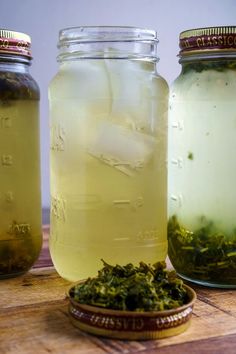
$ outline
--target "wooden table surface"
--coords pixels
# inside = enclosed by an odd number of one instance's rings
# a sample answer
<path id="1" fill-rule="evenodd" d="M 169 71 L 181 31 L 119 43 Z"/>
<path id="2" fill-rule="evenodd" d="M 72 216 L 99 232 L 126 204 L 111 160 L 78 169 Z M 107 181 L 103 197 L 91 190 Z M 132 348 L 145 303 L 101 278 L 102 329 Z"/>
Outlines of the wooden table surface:
<path id="1" fill-rule="evenodd" d="M 40 257 L 34 268 L 24 275 L 16 278 L 1 280 L 0 285 L 0 354 L 7 354 L 11 353 L 18 354 L 46 354 L 50 353 L 71 354 L 136 353 L 142 354 L 146 353 L 171 354 L 179 353 L 198 354 L 212 353 L 217 354 L 236 354 L 236 290 L 226 290 L 214 289 L 191 285 L 196 290 L 198 299 L 195 305 L 190 328 L 184 333 L 167 339 L 144 341 L 126 341 L 101 338 L 86 334 L 73 327 L 69 319 L 67 309 L 68 304 L 65 293 L 70 284 L 68 281 L 64 280 L 57 274 L 52 265 L 48 249 L 48 228 L 44 227 L 44 243 Z"/>

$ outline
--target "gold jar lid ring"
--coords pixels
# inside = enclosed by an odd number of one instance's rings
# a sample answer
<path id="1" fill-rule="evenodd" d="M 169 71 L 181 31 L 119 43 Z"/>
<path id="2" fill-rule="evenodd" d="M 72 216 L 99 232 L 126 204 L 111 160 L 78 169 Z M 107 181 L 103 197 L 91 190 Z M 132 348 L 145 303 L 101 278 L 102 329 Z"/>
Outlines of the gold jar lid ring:
<path id="1" fill-rule="evenodd" d="M 223 26 L 221 27 L 212 27 L 195 29 L 184 31 L 180 33 L 180 40 L 179 44 L 180 50 L 180 55 L 182 56 L 205 52 L 206 53 L 215 52 L 236 51 L 236 26 Z"/>
<path id="2" fill-rule="evenodd" d="M 0 29 L 0 53 L 11 54 L 21 55 L 26 57 L 31 58 L 31 41 L 30 37 L 26 34 L 19 32 L 12 31 L 3 29 Z"/>

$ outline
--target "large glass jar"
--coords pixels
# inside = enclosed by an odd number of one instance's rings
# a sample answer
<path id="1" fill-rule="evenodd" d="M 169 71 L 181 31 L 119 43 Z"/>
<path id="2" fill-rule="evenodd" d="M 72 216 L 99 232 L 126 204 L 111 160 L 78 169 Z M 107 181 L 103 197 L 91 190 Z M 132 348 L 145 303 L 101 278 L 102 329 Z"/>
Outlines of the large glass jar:
<path id="1" fill-rule="evenodd" d="M 167 185 L 166 162 L 168 89 L 167 82 L 156 73 L 156 63 L 158 59 L 156 55 L 157 39 L 155 31 L 126 27 L 79 27 L 62 30 L 60 34 L 58 59 L 60 67 L 59 72 L 52 81 L 49 88 L 51 136 L 51 224 L 50 247 L 52 259 L 57 270 L 61 276 L 73 281 L 97 274 L 98 269 L 102 267 L 101 259 L 112 264 L 125 264 L 129 262 L 136 264 L 140 261 L 151 263 L 165 259 L 167 251 Z"/>
<path id="2" fill-rule="evenodd" d="M 215 28 L 207 28 L 185 31 L 180 34 L 180 62 L 183 68 L 180 75 L 173 84 L 170 95 L 169 116 L 170 135 L 169 142 L 169 209 L 168 242 L 169 256 L 173 265 L 179 274 L 184 278 L 203 285 L 236 288 L 236 191 L 235 187 L 236 173 L 236 27 L 219 27 Z"/>
<path id="3" fill-rule="evenodd" d="M 26 34 L 5 30 L 0 30 L 0 278 L 12 277 L 26 272 L 36 260 L 41 248 L 41 211 L 40 178 L 39 131 L 39 88 L 29 72 L 29 68 L 31 60 L 30 37 Z"/>

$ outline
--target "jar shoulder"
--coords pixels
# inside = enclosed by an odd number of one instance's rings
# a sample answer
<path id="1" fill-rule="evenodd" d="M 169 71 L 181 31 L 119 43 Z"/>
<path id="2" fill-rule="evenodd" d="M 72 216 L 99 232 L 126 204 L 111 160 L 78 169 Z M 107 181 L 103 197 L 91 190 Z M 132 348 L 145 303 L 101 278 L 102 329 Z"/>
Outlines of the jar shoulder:
<path id="1" fill-rule="evenodd" d="M 200 97 L 205 97 L 205 99 L 219 95 L 220 95 L 221 99 L 225 98 L 228 99 L 235 99 L 236 93 L 236 70 L 226 69 L 221 71 L 215 70 L 205 70 L 198 72 L 195 70 L 190 70 L 184 73 L 182 71 L 180 74 L 175 80 L 172 84 L 170 88 L 170 97 L 184 95 L 185 98 L 196 95 Z"/>
<path id="2" fill-rule="evenodd" d="M 169 94 L 169 86 L 167 82 L 160 74 L 156 73 L 153 77 L 153 80 L 155 84 L 154 87 L 155 87 L 157 91 L 156 93 L 158 94 L 158 92 L 162 95 L 167 97 Z"/>
<path id="3" fill-rule="evenodd" d="M 71 97 L 82 97 L 102 96 L 106 97 L 111 91 L 118 95 L 125 92 L 130 97 L 139 91 L 146 89 L 153 95 L 164 96 L 168 95 L 169 89 L 168 85 L 165 79 L 155 71 L 154 66 L 149 66 L 141 62 L 121 62 L 113 60 L 90 60 L 86 61 L 81 61 L 73 63 L 62 64 L 57 73 L 52 79 L 49 85 L 49 98 L 56 95 L 58 97 L 65 97 L 69 95 Z"/>

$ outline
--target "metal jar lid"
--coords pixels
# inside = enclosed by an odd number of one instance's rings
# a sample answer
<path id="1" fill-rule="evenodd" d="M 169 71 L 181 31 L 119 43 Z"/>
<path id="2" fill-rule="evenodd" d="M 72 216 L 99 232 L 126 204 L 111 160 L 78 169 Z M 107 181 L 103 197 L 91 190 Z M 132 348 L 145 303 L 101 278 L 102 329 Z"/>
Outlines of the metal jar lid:
<path id="1" fill-rule="evenodd" d="M 29 35 L 22 33 L 4 29 L 0 29 L 0 53 L 9 54 L 19 55 L 27 57 L 31 59 L 31 39 Z"/>
<path id="2" fill-rule="evenodd" d="M 188 30 L 184 31 L 180 33 L 180 39 L 179 43 L 180 51 L 180 56 L 194 55 L 199 53 L 203 54 L 216 53 L 232 52 L 236 52 L 236 26 L 221 26 L 219 27 L 214 27 L 200 28 Z"/>

